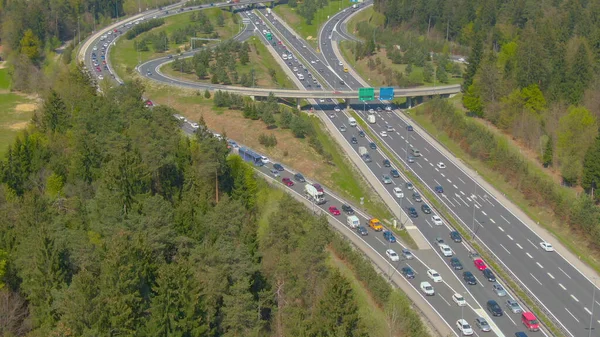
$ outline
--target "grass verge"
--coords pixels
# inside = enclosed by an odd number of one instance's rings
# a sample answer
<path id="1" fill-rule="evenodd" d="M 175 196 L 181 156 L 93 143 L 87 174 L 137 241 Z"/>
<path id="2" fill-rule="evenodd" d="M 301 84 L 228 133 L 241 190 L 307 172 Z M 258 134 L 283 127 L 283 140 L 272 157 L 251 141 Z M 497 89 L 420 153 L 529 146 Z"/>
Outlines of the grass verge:
<path id="1" fill-rule="evenodd" d="M 2 93 L 0 96 L 0 109 L 3 113 L 0 116 L 0 156 L 3 156 L 18 134 L 20 130 L 25 129 L 29 123 L 36 106 L 35 102 L 32 99 L 16 93 Z"/>
<path id="2" fill-rule="evenodd" d="M 0 89 L 3 90 L 7 90 L 10 88 L 10 84 L 11 82 L 9 73 L 7 68 L 4 68 L 0 69 Z"/>

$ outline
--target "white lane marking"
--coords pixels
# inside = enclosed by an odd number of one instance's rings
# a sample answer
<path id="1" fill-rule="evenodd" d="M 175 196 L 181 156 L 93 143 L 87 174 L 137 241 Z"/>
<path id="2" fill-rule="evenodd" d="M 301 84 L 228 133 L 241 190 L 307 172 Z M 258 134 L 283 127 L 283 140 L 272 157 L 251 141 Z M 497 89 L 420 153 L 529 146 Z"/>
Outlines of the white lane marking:
<path id="1" fill-rule="evenodd" d="M 537 246 L 529 239 L 526 240 L 531 243 L 535 248 L 536 250 L 537 248 Z"/>
<path id="2" fill-rule="evenodd" d="M 449 305 L 447 306 L 451 306 L 449 302 L 445 300 L 442 296 L 439 296 L 439 298 L 440 298 L 445 302 Z"/>
<path id="3" fill-rule="evenodd" d="M 441 185 L 435 178 L 434 181 L 437 185 Z"/>
<path id="4" fill-rule="evenodd" d="M 577 319 L 566 307 L 565 309 L 579 324 L 579 319 Z"/>
<path id="5" fill-rule="evenodd" d="M 600 325 L 600 320 L 598 320 L 597 321 Z"/>
<path id="6" fill-rule="evenodd" d="M 464 196 L 465 196 L 465 194 L 461 189 L 460 193 Z"/>
<path id="7" fill-rule="evenodd" d="M 417 162 L 417 165 L 422 168 L 423 168 L 421 164 Z"/>
<path id="8" fill-rule="evenodd" d="M 455 189 L 459 189 L 458 188 L 454 183 L 453 186 Z"/>
<path id="9" fill-rule="evenodd" d="M 523 249 L 523 247 L 518 243 L 515 244 L 521 249 Z"/>
<path id="10" fill-rule="evenodd" d="M 495 222 L 492 218 L 488 219 L 493 223 L 495 224 Z"/>
<path id="11" fill-rule="evenodd" d="M 456 205 L 453 205 L 455 204 L 451 202 L 446 195 L 441 195 L 445 198 L 446 198 L 449 203 L 454 207 L 456 207 Z"/>
<path id="12" fill-rule="evenodd" d="M 482 214 L 485 216 L 487 216 L 487 213 L 484 213 L 486 212 L 482 210 Z"/>
<path id="13" fill-rule="evenodd" d="M 442 177 L 444 177 L 446 176 L 442 173 L 440 173 Z"/>
<path id="14" fill-rule="evenodd" d="M 575 296 L 571 294 L 570 297 L 577 302 L 579 302 L 579 301 Z"/>
<path id="15" fill-rule="evenodd" d="M 410 267 L 413 271 L 415 275 L 418 275 L 418 273 L 415 268 L 414 268 L 410 265 L 407 263 L 406 263 L 408 267 Z"/>
<path id="16" fill-rule="evenodd" d="M 386 244 L 377 237 L 376 236 L 376 240 L 378 240 L 381 244 L 385 246 Z"/>
<path id="17" fill-rule="evenodd" d="M 439 169 L 437 168 L 434 169 L 438 172 L 439 172 Z M 432 165 L 434 164 L 430 163 L 431 166 L 434 166 Z"/>
<path id="18" fill-rule="evenodd" d="M 382 168 L 380 164 L 378 163 L 375 164 L 381 169 Z"/>
<path id="19" fill-rule="evenodd" d="M 466 198 L 469 202 L 473 202 L 472 201 L 470 197 L 466 197 Z"/>
<path id="20" fill-rule="evenodd" d="M 498 229 L 503 232 L 504 232 L 504 229 L 502 227 L 498 226 Z"/>
<path id="21" fill-rule="evenodd" d="M 433 167 L 434 166 L 431 162 L 428 164 L 431 164 L 429 165 Z"/>
<path id="22" fill-rule="evenodd" d="M 510 235 L 507 235 L 507 236 L 511 241 L 514 240 Z"/>
<path id="23" fill-rule="evenodd" d="M 544 267 L 538 262 L 535 263 L 539 266 L 539 267 L 543 269 Z"/>
<path id="24" fill-rule="evenodd" d="M 553 274 L 547 273 L 550 278 L 554 279 L 556 278 L 552 275 Z"/>
<path id="25" fill-rule="evenodd" d="M 511 254 L 501 243 L 500 245 L 507 253 Z"/>
<path id="26" fill-rule="evenodd" d="M 428 161 L 428 159 L 426 157 L 422 158 L 426 161 Z"/>
<path id="27" fill-rule="evenodd" d="M 477 209 L 481 208 L 475 203 L 476 204 L 474 204 Z"/>
<path id="28" fill-rule="evenodd" d="M 451 180 L 447 178 L 447 180 L 451 185 L 452 183 L 452 181 Z"/>
<path id="29" fill-rule="evenodd" d="M 527 251 L 526 254 L 529 258 L 533 258 Z"/>
<path id="30" fill-rule="evenodd" d="M 516 324 L 514 320 L 509 316 L 511 315 L 504 315 L 504 316 L 508 317 L 515 326 L 516 326 Z"/>
<path id="31" fill-rule="evenodd" d="M 566 286 L 565 288 L 560 282 L 559 285 L 563 290 L 566 290 Z"/>
<path id="32" fill-rule="evenodd" d="M 584 309 L 588 314 L 592 315 L 592 312 L 586 307 L 584 307 Z"/>
<path id="33" fill-rule="evenodd" d="M 460 177 L 456 177 L 464 184 L 466 184 Z"/>
<path id="34" fill-rule="evenodd" d="M 406 149 L 402 148 L 401 150 L 405 152 L 407 152 Z"/>
<path id="35" fill-rule="evenodd" d="M 424 147 L 423 149 L 427 151 L 427 152 L 431 152 L 430 151 L 428 148 Z"/>
<path id="36" fill-rule="evenodd" d="M 563 272 L 569 279 L 572 279 L 570 275 L 568 275 L 565 271 L 564 273 L 564 269 L 563 271 L 560 267 L 558 267 L 559 271 L 560 269 L 562 273 Z"/>
<path id="37" fill-rule="evenodd" d="M 402 137 L 400 138 L 404 140 L 405 138 L 403 136 L 399 136 Z M 398 132 L 398 134 L 399 134 L 399 133 Z"/>
<path id="38" fill-rule="evenodd" d="M 460 206 L 460 202 L 457 200 L 456 200 L 457 199 L 453 197 L 452 199 L 455 200 L 456 203 Z"/>
<path id="39" fill-rule="evenodd" d="M 433 227 L 429 221 L 430 220 L 426 219 L 427 224 L 431 227 L 433 228 Z"/>
<path id="40" fill-rule="evenodd" d="M 508 224 L 509 222 L 504 216 L 500 215 Z"/>
<path id="41" fill-rule="evenodd" d="M 543 284 L 531 273 L 530 272 L 531 277 L 541 285 Z"/>

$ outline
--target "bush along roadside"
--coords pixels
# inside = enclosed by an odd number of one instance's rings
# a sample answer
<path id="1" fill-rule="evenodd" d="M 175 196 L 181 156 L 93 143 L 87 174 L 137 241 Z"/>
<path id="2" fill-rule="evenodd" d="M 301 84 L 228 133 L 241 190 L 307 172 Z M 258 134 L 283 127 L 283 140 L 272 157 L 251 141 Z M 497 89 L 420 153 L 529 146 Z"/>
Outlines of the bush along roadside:
<path id="1" fill-rule="evenodd" d="M 350 114 L 355 118 L 365 132 L 378 146 L 386 155 L 402 172 L 413 184 L 430 203 L 433 208 L 437 210 L 439 215 L 445 219 L 450 224 L 452 228 L 456 229 L 475 251 L 481 254 L 482 257 L 501 279 L 505 281 L 505 285 L 523 301 L 527 306 L 554 336 L 565 336 L 548 316 L 546 311 L 542 310 L 535 299 L 521 289 L 510 275 L 508 271 L 500 266 L 491 256 L 491 255 L 478 244 L 460 222 L 455 219 L 446 208 L 412 172 L 406 168 L 404 164 L 396 158 L 370 129 L 366 123 L 355 111 L 349 110 Z"/>

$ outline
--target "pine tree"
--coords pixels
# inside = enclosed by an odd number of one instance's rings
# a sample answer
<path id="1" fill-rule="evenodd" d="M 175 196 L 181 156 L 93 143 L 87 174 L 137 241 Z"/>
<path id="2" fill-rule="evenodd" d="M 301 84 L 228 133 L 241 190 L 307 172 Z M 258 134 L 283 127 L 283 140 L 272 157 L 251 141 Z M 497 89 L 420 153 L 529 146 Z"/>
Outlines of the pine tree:
<path id="1" fill-rule="evenodd" d="M 207 99 L 210 99 L 211 95 L 209 90 L 207 88 L 204 93 L 204 97 Z"/>
<path id="2" fill-rule="evenodd" d="M 48 130 L 52 132 L 61 132 L 68 127 L 68 115 L 66 106 L 61 98 L 55 90 L 51 90 L 49 97 L 45 100 L 43 112 L 43 116 L 42 120 L 44 129 Z"/>
<path id="3" fill-rule="evenodd" d="M 472 47 L 470 55 L 468 58 L 468 66 L 466 71 L 464 74 L 463 91 L 470 87 L 473 82 L 473 80 L 478 69 L 480 63 L 483 56 L 483 43 L 482 39 L 481 34 L 477 34 L 476 38 Z"/>
<path id="4" fill-rule="evenodd" d="M 544 166 L 544 167 L 548 167 L 552 165 L 553 157 L 553 151 L 554 145 L 552 137 L 549 137 L 546 143 L 546 145 L 543 154 L 542 162 Z"/>
<path id="5" fill-rule="evenodd" d="M 429 83 L 433 82 L 433 75 L 434 69 L 431 63 L 429 62 L 427 62 L 424 67 L 423 73 L 424 81 Z"/>
<path id="6" fill-rule="evenodd" d="M 270 110 L 266 110 L 262 112 L 261 118 L 263 121 L 267 126 L 268 127 L 272 127 L 275 123 L 276 121 L 274 117 L 272 112 Z"/>
<path id="7" fill-rule="evenodd" d="M 584 158 L 583 169 L 582 186 L 586 191 L 591 192 L 592 187 L 596 190 L 600 184 L 600 132 L 597 136 L 593 145 L 589 147 Z M 596 200 L 600 199 L 600 193 L 594 190 L 594 196 Z"/>
<path id="8" fill-rule="evenodd" d="M 438 65 L 436 71 L 436 76 L 438 81 L 442 83 L 448 83 L 448 75 L 446 70 L 444 66 L 440 65 Z"/>

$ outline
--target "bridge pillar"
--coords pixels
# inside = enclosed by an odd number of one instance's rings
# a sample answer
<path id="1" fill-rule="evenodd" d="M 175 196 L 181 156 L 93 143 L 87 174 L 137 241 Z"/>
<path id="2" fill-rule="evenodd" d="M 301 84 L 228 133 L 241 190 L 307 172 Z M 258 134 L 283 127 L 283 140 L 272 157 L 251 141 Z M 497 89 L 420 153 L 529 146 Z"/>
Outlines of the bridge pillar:
<path id="1" fill-rule="evenodd" d="M 301 110 L 301 98 L 297 98 L 296 101 L 297 105 L 297 109 L 300 110 Z"/>
<path id="2" fill-rule="evenodd" d="M 273 1 L 270 2 L 270 7 L 273 8 L 275 7 L 275 2 Z"/>
<path id="3" fill-rule="evenodd" d="M 228 7 L 230 12 L 233 13 L 234 11 L 233 6 L 230 6 Z"/>
<path id="4" fill-rule="evenodd" d="M 350 106 L 349 105 L 349 100 L 350 99 L 346 98 L 344 100 L 344 105 L 347 110 Z"/>
<path id="5" fill-rule="evenodd" d="M 412 99 L 411 97 L 407 97 L 406 100 L 406 108 L 408 109 L 412 108 Z"/>

